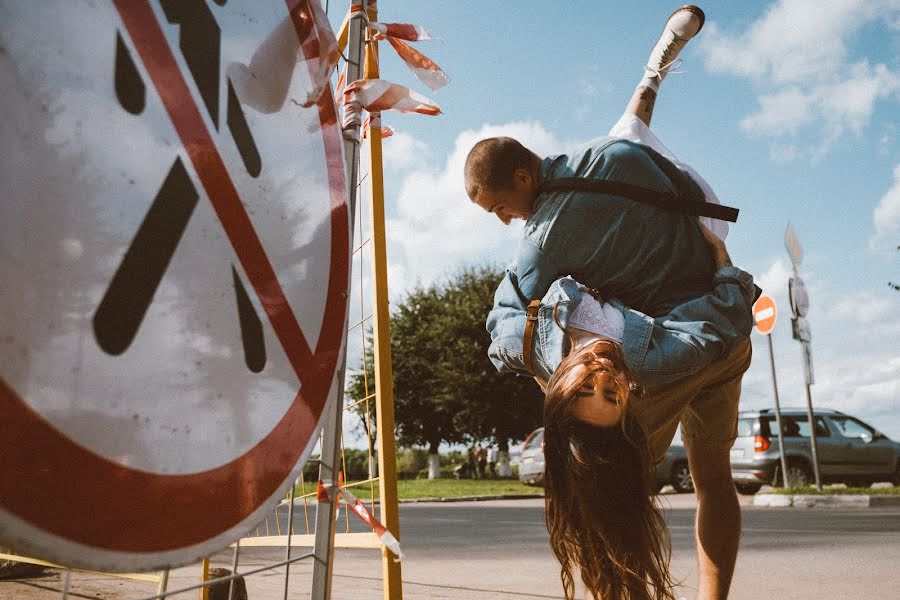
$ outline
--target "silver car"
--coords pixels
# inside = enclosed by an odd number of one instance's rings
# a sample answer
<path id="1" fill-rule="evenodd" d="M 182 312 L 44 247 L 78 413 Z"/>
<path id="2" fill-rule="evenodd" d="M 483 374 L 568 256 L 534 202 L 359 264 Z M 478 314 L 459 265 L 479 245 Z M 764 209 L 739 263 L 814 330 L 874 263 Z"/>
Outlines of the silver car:
<path id="1" fill-rule="evenodd" d="M 834 410 L 814 410 L 820 476 L 823 481 L 866 487 L 877 481 L 889 481 L 896 485 L 900 484 L 900 444 L 891 440 L 871 426 L 852 416 Z M 763 484 L 780 485 L 783 478 L 780 460 L 781 436 L 778 435 L 774 409 L 739 413 L 737 438 L 731 452 L 732 475 L 741 493 L 755 493 Z M 805 409 L 782 409 L 782 428 L 789 483 L 794 486 L 805 486 L 815 481 L 811 457 L 809 420 Z"/>
<path id="2" fill-rule="evenodd" d="M 671 445 L 663 461 L 656 469 L 656 487 L 657 492 L 662 489 L 664 485 L 671 484 L 676 491 L 680 493 L 693 492 L 693 485 L 688 465 L 686 452 L 683 446 L 677 445 Z M 521 454 L 519 468 L 519 478 L 521 482 L 527 485 L 543 486 L 545 465 L 543 447 L 544 428 L 539 428 L 531 433 L 524 441 Z"/>

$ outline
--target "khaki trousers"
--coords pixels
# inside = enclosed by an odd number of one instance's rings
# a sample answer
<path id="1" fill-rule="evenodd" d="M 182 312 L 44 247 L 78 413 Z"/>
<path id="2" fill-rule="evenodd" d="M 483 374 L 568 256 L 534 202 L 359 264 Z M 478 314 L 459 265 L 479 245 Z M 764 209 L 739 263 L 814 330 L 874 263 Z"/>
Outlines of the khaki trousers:
<path id="1" fill-rule="evenodd" d="M 680 422 L 682 429 L 682 438 L 686 447 L 705 448 L 722 451 L 731 447 L 735 440 L 742 376 L 749 366 L 751 358 L 751 344 L 748 340 L 737 345 L 728 356 L 710 365 L 698 373 L 670 384 L 645 390 L 643 396 L 633 403 L 634 414 L 645 430 L 652 455 L 657 464 L 662 461 Z"/>

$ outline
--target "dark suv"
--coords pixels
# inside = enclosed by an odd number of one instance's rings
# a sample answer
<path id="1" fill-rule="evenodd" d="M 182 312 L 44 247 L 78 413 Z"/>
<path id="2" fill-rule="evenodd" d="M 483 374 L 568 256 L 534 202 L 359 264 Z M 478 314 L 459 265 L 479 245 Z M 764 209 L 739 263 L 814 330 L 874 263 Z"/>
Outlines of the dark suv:
<path id="1" fill-rule="evenodd" d="M 891 481 L 895 486 L 900 483 L 900 445 L 857 418 L 832 410 L 815 410 L 814 415 L 820 476 L 822 481 L 866 487 L 877 481 Z M 764 484 L 780 484 L 783 478 L 780 460 L 780 438 L 773 408 L 757 411 L 740 412 L 739 416 L 737 438 L 731 452 L 732 475 L 740 493 L 755 493 Z M 806 409 L 783 409 L 781 412 L 789 483 L 794 486 L 808 485 L 815 481 L 811 457 L 809 420 Z"/>

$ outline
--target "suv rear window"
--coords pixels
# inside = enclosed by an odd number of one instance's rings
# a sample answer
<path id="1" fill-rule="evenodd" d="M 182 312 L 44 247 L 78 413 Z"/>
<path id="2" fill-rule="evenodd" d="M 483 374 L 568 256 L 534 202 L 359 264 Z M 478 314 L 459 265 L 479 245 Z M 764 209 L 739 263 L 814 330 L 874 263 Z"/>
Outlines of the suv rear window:
<path id="1" fill-rule="evenodd" d="M 751 437 L 755 434 L 753 433 L 755 418 L 746 418 L 738 420 L 737 429 L 737 437 Z"/>
<path id="2" fill-rule="evenodd" d="M 544 434 L 544 430 L 539 430 L 529 438 L 523 448 L 523 450 L 527 450 L 532 449 L 539 447 L 543 438 Z"/>
<path id="3" fill-rule="evenodd" d="M 810 438 L 810 431 L 808 417 L 799 415 L 795 416 L 788 416 L 782 415 L 782 428 L 786 437 L 793 437 Z M 760 417 L 761 427 L 761 433 L 770 438 L 777 429 L 776 422 L 776 417 L 774 415 Z M 822 417 L 815 417 L 817 437 L 829 437 L 829 431 Z"/>

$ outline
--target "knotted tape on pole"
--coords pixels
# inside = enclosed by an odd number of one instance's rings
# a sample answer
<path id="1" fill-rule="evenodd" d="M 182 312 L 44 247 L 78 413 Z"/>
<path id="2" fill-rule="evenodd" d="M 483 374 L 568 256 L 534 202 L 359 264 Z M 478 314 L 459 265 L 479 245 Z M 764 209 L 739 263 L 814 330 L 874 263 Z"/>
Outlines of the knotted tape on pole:
<path id="1" fill-rule="evenodd" d="M 337 485 L 331 480 L 319 480 L 317 488 L 317 498 L 319 502 L 336 502 L 339 495 L 343 498 L 348 509 L 352 512 L 375 533 L 383 545 L 394 553 L 398 562 L 403 559 L 404 555 L 397 539 L 382 523 L 375 518 L 362 501 L 342 486 L 342 472 Z"/>

